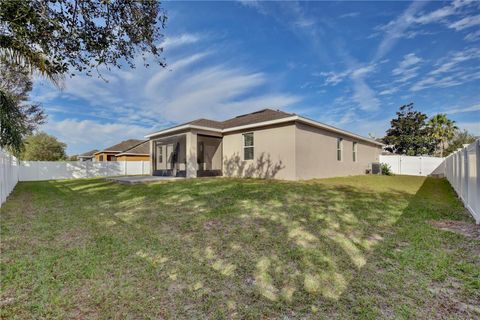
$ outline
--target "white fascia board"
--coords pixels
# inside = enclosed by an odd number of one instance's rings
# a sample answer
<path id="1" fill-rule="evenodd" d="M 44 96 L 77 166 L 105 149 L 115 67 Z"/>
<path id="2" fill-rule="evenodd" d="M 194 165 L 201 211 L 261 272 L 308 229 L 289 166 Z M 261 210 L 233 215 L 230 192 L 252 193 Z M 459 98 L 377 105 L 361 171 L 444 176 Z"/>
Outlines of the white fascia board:
<path id="1" fill-rule="evenodd" d="M 204 130 L 222 133 L 222 130 L 220 129 L 213 128 L 209 127 L 199 126 L 189 124 L 176 127 L 155 132 L 151 134 L 145 135 L 145 138 L 150 138 L 161 134 L 165 134 L 178 131 L 180 130 L 189 129 L 195 129 Z"/>

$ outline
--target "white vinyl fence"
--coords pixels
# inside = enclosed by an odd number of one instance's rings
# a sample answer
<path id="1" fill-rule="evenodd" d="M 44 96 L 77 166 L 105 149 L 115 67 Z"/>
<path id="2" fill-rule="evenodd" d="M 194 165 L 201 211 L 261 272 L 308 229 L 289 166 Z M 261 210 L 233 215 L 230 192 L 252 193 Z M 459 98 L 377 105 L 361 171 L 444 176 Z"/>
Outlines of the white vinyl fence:
<path id="1" fill-rule="evenodd" d="M 437 175 L 435 174 L 441 175 L 445 173 L 444 158 L 437 157 L 421 156 L 414 156 L 392 155 L 380 155 L 379 162 L 387 164 L 390 166 L 392 173 L 402 175 L 415 175 L 420 176 Z"/>
<path id="2" fill-rule="evenodd" d="M 113 161 L 103 162 L 81 161 L 21 161 L 19 169 L 19 181 L 35 181 L 61 179 L 72 179 L 115 176 L 126 175 L 143 175 L 150 174 L 150 161 Z"/>
<path id="3" fill-rule="evenodd" d="M 8 196 L 14 188 L 18 181 L 19 174 L 18 165 L 18 160 L 13 156 L 0 149 L 0 207 L 6 200 Z"/>
<path id="4" fill-rule="evenodd" d="M 446 177 L 456 192 L 475 219 L 477 224 L 480 224 L 480 141 L 478 138 L 475 142 L 465 147 L 450 155 L 445 159 Z"/>

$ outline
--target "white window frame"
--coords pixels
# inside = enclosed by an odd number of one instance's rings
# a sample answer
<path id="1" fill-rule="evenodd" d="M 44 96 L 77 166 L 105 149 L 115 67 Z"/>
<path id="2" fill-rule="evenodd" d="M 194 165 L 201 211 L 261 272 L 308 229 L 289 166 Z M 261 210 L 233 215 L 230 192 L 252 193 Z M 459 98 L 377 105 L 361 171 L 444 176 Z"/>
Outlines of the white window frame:
<path id="1" fill-rule="evenodd" d="M 343 160 L 343 138 L 337 138 L 336 143 L 336 155 L 337 161 L 342 162 Z"/>
<path id="2" fill-rule="evenodd" d="M 247 132 L 242 134 L 243 140 L 242 142 L 243 146 L 243 160 L 246 161 L 250 161 L 254 160 L 255 149 L 254 147 L 255 143 L 254 132 Z M 245 142 L 246 142 L 245 138 L 247 134 L 251 134 L 252 136 L 252 145 L 250 146 L 246 146 Z M 245 159 L 245 149 L 247 148 L 251 148 L 252 150 L 252 158 L 250 159 Z"/>
<path id="3" fill-rule="evenodd" d="M 352 158 L 353 162 L 358 162 L 358 143 L 354 141 L 353 143 L 352 141 Z"/>

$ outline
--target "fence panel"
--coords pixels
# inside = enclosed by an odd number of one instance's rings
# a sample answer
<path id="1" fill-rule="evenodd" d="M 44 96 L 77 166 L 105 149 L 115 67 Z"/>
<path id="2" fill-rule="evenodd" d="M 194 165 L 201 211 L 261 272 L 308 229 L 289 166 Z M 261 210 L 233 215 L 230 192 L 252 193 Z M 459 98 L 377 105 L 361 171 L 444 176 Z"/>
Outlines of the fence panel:
<path id="1" fill-rule="evenodd" d="M 21 161 L 18 168 L 19 172 L 19 181 L 40 181 L 45 180 L 68 179 L 103 177 L 126 175 L 141 175 L 150 174 L 150 165 L 149 161 L 111 161 L 107 162 L 75 161 Z"/>
<path id="2" fill-rule="evenodd" d="M 465 206 L 473 216 L 475 219 L 477 224 L 480 224 L 480 141 L 478 138 L 475 142 L 467 146 L 448 156 L 445 160 L 446 175 L 447 179 L 463 202 Z"/>
<path id="3" fill-rule="evenodd" d="M 427 176 L 433 174 L 438 174 L 440 175 L 445 173 L 444 158 L 435 157 L 415 156 L 391 155 L 380 155 L 380 162 L 385 163 L 389 165 L 391 170 L 393 174 L 408 175 Z"/>
<path id="4" fill-rule="evenodd" d="M 19 179 L 18 174 L 18 161 L 15 157 L 0 149 L 0 208 L 6 200 L 8 196 L 12 191 L 16 185 Z"/>

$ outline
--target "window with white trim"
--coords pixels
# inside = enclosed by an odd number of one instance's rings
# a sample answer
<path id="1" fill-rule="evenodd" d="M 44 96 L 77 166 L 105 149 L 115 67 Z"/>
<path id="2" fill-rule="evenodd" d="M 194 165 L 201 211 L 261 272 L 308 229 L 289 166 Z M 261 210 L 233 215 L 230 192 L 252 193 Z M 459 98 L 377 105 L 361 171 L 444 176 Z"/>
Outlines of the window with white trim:
<path id="1" fill-rule="evenodd" d="M 343 138 L 337 138 L 337 159 L 338 161 L 342 161 L 343 155 Z"/>
<path id="2" fill-rule="evenodd" d="M 352 147 L 352 152 L 353 162 L 357 162 L 357 142 L 353 142 Z"/>
<path id="3" fill-rule="evenodd" d="M 254 156 L 254 137 L 253 132 L 249 132 L 251 133 L 244 133 L 243 136 L 243 148 L 244 160 L 253 160 Z"/>

